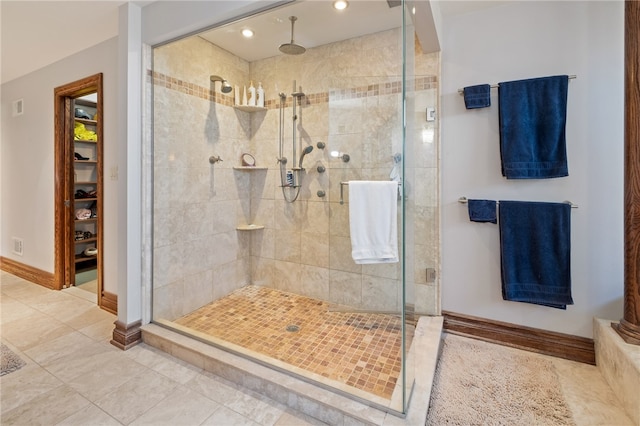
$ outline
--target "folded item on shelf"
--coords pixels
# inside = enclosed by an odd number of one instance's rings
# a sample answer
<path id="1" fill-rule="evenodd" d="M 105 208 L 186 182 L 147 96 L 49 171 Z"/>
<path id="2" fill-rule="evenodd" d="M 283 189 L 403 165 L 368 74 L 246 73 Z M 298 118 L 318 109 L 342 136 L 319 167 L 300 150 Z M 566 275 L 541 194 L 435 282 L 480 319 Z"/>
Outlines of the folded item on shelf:
<path id="1" fill-rule="evenodd" d="M 92 117 L 86 112 L 82 109 L 78 108 L 75 108 L 75 110 L 74 114 L 76 118 L 87 119 L 92 119 Z"/>
<path id="2" fill-rule="evenodd" d="M 85 191 L 81 189 L 77 189 L 74 195 L 75 200 L 76 199 L 95 198 L 97 197 L 97 192 L 96 190 L 92 190 L 88 192 Z"/>
<path id="3" fill-rule="evenodd" d="M 92 218 L 96 218 L 97 216 L 97 202 L 95 201 L 93 201 L 89 208 L 91 212 L 91 216 Z"/>
<path id="4" fill-rule="evenodd" d="M 80 241 L 93 238 L 95 237 L 95 235 L 88 231 L 81 231 L 77 230 L 76 232 L 75 230 L 75 241 Z"/>
<path id="5" fill-rule="evenodd" d="M 74 129 L 74 136 L 76 140 L 97 141 L 97 134 L 93 131 L 86 129 L 85 124 L 76 122 Z"/>
<path id="6" fill-rule="evenodd" d="M 76 209 L 75 214 L 76 219 L 81 220 L 90 219 L 92 214 L 91 210 L 84 208 L 79 208 L 81 209 Z"/>

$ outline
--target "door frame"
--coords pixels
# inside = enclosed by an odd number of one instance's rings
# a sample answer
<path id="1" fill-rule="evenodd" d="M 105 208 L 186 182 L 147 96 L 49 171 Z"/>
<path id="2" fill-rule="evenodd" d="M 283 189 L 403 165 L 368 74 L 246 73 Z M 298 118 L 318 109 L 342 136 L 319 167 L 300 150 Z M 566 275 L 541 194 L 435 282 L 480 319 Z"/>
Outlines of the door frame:
<path id="1" fill-rule="evenodd" d="M 74 99 L 93 93 L 97 94 L 96 114 L 97 118 L 96 132 L 97 136 L 97 204 L 99 215 L 99 219 L 97 223 L 97 275 L 98 287 L 97 304 L 102 308 L 103 282 L 103 163 L 102 157 L 103 137 L 103 77 L 102 72 L 94 75 L 54 88 L 54 226 L 54 279 L 53 288 L 59 290 L 68 286 L 72 281 L 75 269 L 74 216 L 73 202 L 74 194 L 73 156 L 74 148 Z"/>

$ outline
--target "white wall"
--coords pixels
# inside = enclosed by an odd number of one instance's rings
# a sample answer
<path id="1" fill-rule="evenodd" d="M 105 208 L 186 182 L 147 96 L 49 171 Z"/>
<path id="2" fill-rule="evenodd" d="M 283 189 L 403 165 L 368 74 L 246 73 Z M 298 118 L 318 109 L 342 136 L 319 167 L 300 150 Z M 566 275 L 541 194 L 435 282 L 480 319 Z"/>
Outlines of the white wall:
<path id="1" fill-rule="evenodd" d="M 106 292 L 117 293 L 117 273 L 118 265 L 116 256 L 117 232 L 117 208 L 118 202 L 116 182 L 109 179 L 109 170 L 118 166 L 117 149 L 117 96 L 117 38 L 113 38 L 34 72 L 1 85 L 2 121 L 2 153 L 1 162 L 2 184 L 1 198 L 2 202 L 0 254 L 12 260 L 53 273 L 54 269 L 54 88 L 102 72 L 103 76 L 104 128 L 104 169 L 106 174 L 104 182 L 104 283 Z M 11 240 L 14 236 L 24 239 L 24 256 L 13 255 Z M 12 102 L 18 99 L 24 99 L 24 114 L 14 118 L 11 113 Z"/>
<path id="2" fill-rule="evenodd" d="M 623 274 L 623 52 L 624 2 L 586 2 L 516 2 L 453 17 L 443 17 L 442 76 L 442 178 L 443 244 L 442 297 L 443 310 L 587 337 L 591 337 L 593 316 L 619 320 L 622 316 Z M 570 200 L 580 206 L 572 211 L 572 290 L 575 303 L 565 311 L 523 303 L 502 301 L 501 290 L 498 228 L 493 224 L 469 223 L 466 206 L 456 201 L 462 196 L 477 198 L 552 201 Z M 567 126 L 567 145 L 570 177 L 545 180 L 505 180 L 500 171 L 497 91 L 493 90 L 491 108 L 467 111 L 457 89 L 470 85 L 522 79 L 557 74 L 576 74 L 578 78 L 569 83 Z"/>

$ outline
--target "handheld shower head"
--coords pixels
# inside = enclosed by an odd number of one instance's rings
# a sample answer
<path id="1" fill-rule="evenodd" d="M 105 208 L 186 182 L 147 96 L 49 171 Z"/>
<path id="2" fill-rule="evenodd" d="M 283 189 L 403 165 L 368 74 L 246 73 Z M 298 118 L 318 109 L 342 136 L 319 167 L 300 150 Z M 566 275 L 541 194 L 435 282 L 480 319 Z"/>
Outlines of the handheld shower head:
<path id="1" fill-rule="evenodd" d="M 313 148 L 313 146 L 309 146 L 305 147 L 301 154 L 299 161 L 299 165 L 302 169 L 303 160 L 305 156 L 311 152 L 312 152 Z"/>
<path id="2" fill-rule="evenodd" d="M 233 89 L 229 82 L 221 77 L 216 75 L 212 75 L 210 76 L 210 80 L 211 82 L 220 81 L 221 83 L 221 89 L 222 93 L 230 93 Z"/>

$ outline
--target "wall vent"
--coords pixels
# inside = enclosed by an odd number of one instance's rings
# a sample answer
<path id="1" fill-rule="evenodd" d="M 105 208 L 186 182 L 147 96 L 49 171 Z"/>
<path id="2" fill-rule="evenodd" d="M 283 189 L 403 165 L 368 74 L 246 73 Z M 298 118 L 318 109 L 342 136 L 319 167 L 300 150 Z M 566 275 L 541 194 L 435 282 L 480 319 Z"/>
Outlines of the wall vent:
<path id="1" fill-rule="evenodd" d="M 17 255 L 22 256 L 23 254 L 23 241 L 21 238 L 13 237 L 12 236 L 13 248 L 12 252 Z"/>
<path id="2" fill-rule="evenodd" d="M 24 112 L 23 99 L 15 100 L 12 104 L 12 113 L 13 117 L 15 117 L 23 114 Z"/>

